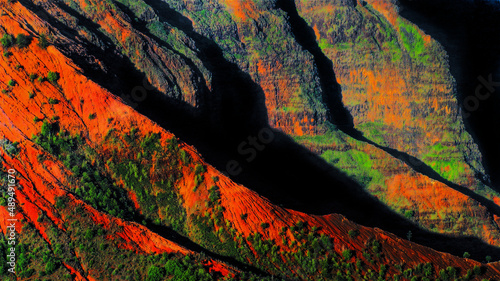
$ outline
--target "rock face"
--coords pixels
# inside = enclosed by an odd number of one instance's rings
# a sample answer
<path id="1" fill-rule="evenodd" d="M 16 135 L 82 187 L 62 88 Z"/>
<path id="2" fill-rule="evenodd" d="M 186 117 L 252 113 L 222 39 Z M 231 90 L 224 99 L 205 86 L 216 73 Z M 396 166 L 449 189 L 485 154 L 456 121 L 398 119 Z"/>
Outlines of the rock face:
<path id="1" fill-rule="evenodd" d="M 166 1 L 168 5 L 150 4 L 157 12 L 166 7 L 177 10 L 192 23 L 193 30 L 176 25 L 190 36 L 202 34 L 219 46 L 226 60 L 235 64 L 256 82 L 254 94 L 258 100 L 263 98 L 269 124 L 293 137 L 301 144 L 320 155 L 331 164 L 345 172 L 386 204 L 403 215 L 413 213 L 410 218 L 431 230 L 459 235 L 466 233 L 494 243 L 500 233 L 492 215 L 499 215 L 493 200 L 499 194 L 479 181 L 485 177 L 479 150 L 465 129 L 458 111 L 454 80 L 450 73 L 446 54 L 441 45 L 414 25 L 398 15 L 396 5 L 390 1 L 272 1 L 228 1 L 199 3 Z M 443 187 L 440 192 L 447 198 L 464 198 L 450 204 L 431 205 L 423 203 L 434 200 L 435 181 Z M 480 203 L 471 218 L 488 229 L 473 226 L 468 219 L 459 219 L 471 207 L 467 198 L 473 193 L 477 194 L 472 198 Z M 396 190 L 409 190 L 409 186 L 418 186 L 417 192 L 423 197 L 411 197 L 405 193 L 391 194 L 396 181 L 400 185 Z M 223 20 L 214 23 L 207 12 L 217 7 L 216 17 Z M 450 221 L 458 222 L 456 228 L 445 227 Z M 243 105 L 232 103 L 234 107 L 246 109 Z M 396 180 L 403 176 L 407 181 Z M 240 95 L 247 97 L 251 92 Z M 340 129 L 332 128 L 332 123 Z M 251 110 L 257 112 L 258 107 Z"/>
<path id="2" fill-rule="evenodd" d="M 315 216 L 278 206 L 233 180 L 206 162 L 194 147 L 183 142 L 166 129 L 136 111 L 147 96 L 160 96 L 176 104 L 188 116 L 201 116 L 213 123 L 233 124 L 227 118 L 259 126 L 267 122 L 341 169 L 388 205 L 430 229 L 442 232 L 473 235 L 495 246 L 499 240 L 497 204 L 486 186 L 479 196 L 474 189 L 479 185 L 472 170 L 482 171 L 478 163 L 461 161 L 466 148 L 476 156 L 476 149 L 466 134 L 454 108 L 453 85 L 442 50 L 437 43 L 397 15 L 391 2 L 358 3 L 354 1 L 199 1 L 1 1 L 0 34 L 29 36 L 28 43 L 4 44 L 0 68 L 3 89 L 0 100 L 0 130 L 3 187 L 8 183 L 6 172 L 14 168 L 16 177 L 17 279 L 39 278 L 90 280 L 118 279 L 159 280 L 166 278 L 197 280 L 220 280 L 231 277 L 240 280 L 271 280 L 272 276 L 288 279 L 318 280 L 404 277 L 408 278 L 467 277 L 492 278 L 500 276 L 498 263 L 481 264 L 408 241 L 436 240 L 437 249 L 461 255 L 466 249 L 478 260 L 487 252 L 495 259 L 500 258 L 499 251 L 475 238 L 455 238 L 429 233 L 398 217 L 407 240 L 378 228 L 360 226 L 340 214 Z M 13 278 L 4 265 L 7 252 L 8 193 L 2 192 L 0 212 L 2 279 Z M 434 169 L 432 174 L 415 163 Z"/>

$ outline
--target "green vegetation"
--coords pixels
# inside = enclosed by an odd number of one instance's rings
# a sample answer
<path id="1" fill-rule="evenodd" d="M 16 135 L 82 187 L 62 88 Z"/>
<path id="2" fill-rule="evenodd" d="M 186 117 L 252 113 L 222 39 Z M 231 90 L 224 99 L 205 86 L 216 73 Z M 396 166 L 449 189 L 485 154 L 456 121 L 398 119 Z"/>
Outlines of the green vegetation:
<path id="1" fill-rule="evenodd" d="M 38 76 L 36 73 L 30 73 L 29 78 L 31 82 L 34 82 L 35 80 Z"/>
<path id="2" fill-rule="evenodd" d="M 47 36 L 43 33 L 39 35 L 38 44 L 39 47 L 43 49 L 46 49 L 47 48 L 49 44 L 47 38 Z"/>
<path id="3" fill-rule="evenodd" d="M 48 101 L 49 104 L 58 104 L 59 102 L 59 100 L 51 98 L 49 98 Z"/>
<path id="4" fill-rule="evenodd" d="M 365 242 L 365 247 L 362 253 L 349 249 L 343 250 L 340 254 L 336 253 L 332 239 L 318 232 L 318 227 L 308 227 L 307 223 L 300 221 L 289 228 L 284 227 L 279 234 L 283 237 L 281 242 L 291 248 L 286 250 L 272 240 L 265 240 L 259 232 L 244 238 L 234 230 L 230 222 L 225 220 L 222 214 L 222 208 L 215 204 L 212 208 L 212 212 L 191 216 L 193 227 L 190 232 L 193 239 L 205 247 L 220 254 L 233 257 L 244 263 L 249 263 L 263 270 L 285 279 L 291 279 L 298 278 L 302 280 L 391 280 L 387 273 L 392 266 L 380 264 L 377 271 L 372 270 L 367 264 L 374 265 L 384 259 L 384 255 L 381 242 L 371 238 Z M 404 278 L 416 280 L 430 280 L 435 274 L 432 263 L 425 263 L 411 268 L 401 264 L 395 265 L 393 269 L 400 272 L 393 277 L 396 281 Z M 472 273 L 479 275 L 481 269 L 475 269 Z M 456 276 L 460 276 L 457 271 Z M 255 255 L 251 249 L 255 251 Z"/>
<path id="5" fill-rule="evenodd" d="M 428 62 L 429 56 L 426 51 L 424 40 L 422 36 L 417 29 L 413 24 L 399 18 L 398 19 L 398 23 L 400 28 L 402 41 L 403 45 L 408 52 L 411 58 L 423 64 L 427 64 Z"/>
<path id="6" fill-rule="evenodd" d="M 7 86 L 13 87 L 17 84 L 16 83 L 13 79 L 10 79 L 7 84 L 9 85 Z"/>
<path id="7" fill-rule="evenodd" d="M 14 37 L 12 35 L 8 34 L 4 34 L 0 40 L 1 43 L 4 48 L 8 48 L 12 46 L 13 46 L 14 42 Z"/>
<path id="8" fill-rule="evenodd" d="M 320 48 L 324 51 L 328 49 L 332 49 L 335 48 L 335 45 L 330 44 L 327 39 L 323 38 L 321 38 L 319 44 L 318 44 Z M 349 44 L 340 43 L 336 46 L 339 46 L 339 50 L 344 50 L 347 48 L 349 48 Z"/>
<path id="9" fill-rule="evenodd" d="M 20 150 L 18 146 L 20 144 L 17 142 L 11 142 L 10 140 L 6 139 L 0 139 L 0 148 L 2 148 L 5 152 L 7 155 L 14 156 L 18 154 Z"/>
<path id="10" fill-rule="evenodd" d="M 48 81 L 49 81 L 54 84 L 58 81 L 60 77 L 58 73 L 56 72 L 49 71 L 47 75 L 47 77 Z"/>
<path id="11" fill-rule="evenodd" d="M 348 235 L 352 238 L 354 238 L 358 236 L 359 234 L 359 230 L 354 229 L 350 229 L 352 230 L 349 230 Z"/>
<path id="12" fill-rule="evenodd" d="M 411 231 L 408 231 L 407 236 L 407 238 L 410 242 L 413 235 Z"/>
<path id="13" fill-rule="evenodd" d="M 195 167 L 195 178 L 193 191 L 197 191 L 196 190 L 204 180 L 203 172 L 204 174 L 206 171 L 205 167 L 203 165 L 199 164 L 198 163 Z M 188 161 L 184 158 L 188 157 L 186 156 L 184 151 L 182 151 L 183 153 L 181 153 L 181 158 L 185 160 L 182 161 L 185 163 Z"/>
<path id="14" fill-rule="evenodd" d="M 28 223 L 24 225 L 18 237 L 19 244 L 16 245 L 16 267 L 17 277 L 21 279 L 46 280 L 72 280 L 73 278 L 62 262 L 81 272 L 86 268 L 93 269 L 91 275 L 97 280 L 154 280 L 199 281 L 219 280 L 217 274 L 210 273 L 208 269 L 201 264 L 208 258 L 204 255 L 189 255 L 185 256 L 174 254 L 138 254 L 134 251 L 121 248 L 119 244 L 126 243 L 117 233 L 123 231 L 121 227 L 114 225 L 108 227 L 95 223 L 81 207 L 73 202 L 70 202 L 66 196 L 56 197 L 56 206 L 64 215 L 66 223 L 63 231 L 49 219 L 38 222 L 46 228 L 46 232 L 49 241 L 45 241 L 34 226 Z M 7 266 L 6 261 L 8 245 L 3 233 L 0 233 L 0 280 L 7 280 L 11 273 L 7 272 Z M 257 280 L 255 275 L 251 273 L 245 273 L 249 278 L 240 280 Z"/>
<path id="15" fill-rule="evenodd" d="M 415 211 L 411 210 L 405 210 L 404 212 L 404 216 L 409 219 L 412 219 L 414 217 L 415 213 Z"/>
<path id="16" fill-rule="evenodd" d="M 18 34 L 16 38 L 16 43 L 19 48 L 23 48 L 27 47 L 30 43 L 30 41 L 31 41 L 29 37 L 23 34 Z"/>
<path id="17" fill-rule="evenodd" d="M 32 91 L 28 92 L 28 96 L 30 100 L 31 99 L 35 97 L 35 93 Z"/>
<path id="18" fill-rule="evenodd" d="M 355 149 L 353 149 L 346 151 L 326 150 L 321 156 L 328 162 L 341 169 L 347 174 L 355 179 L 362 185 L 367 187 L 373 184 L 378 184 L 383 185 L 383 181 L 384 177 L 381 172 L 374 168 L 374 163 L 369 154 Z"/>
<path id="19" fill-rule="evenodd" d="M 109 132 L 106 141 L 108 145 L 115 148 L 111 153 L 111 157 L 107 162 L 115 181 L 123 181 L 126 189 L 134 192 L 137 196 L 138 202 L 143 208 L 143 215 L 148 219 L 170 227 L 179 233 L 184 233 L 186 214 L 176 190 L 175 185 L 181 174 L 182 160 L 179 146 L 175 138 L 169 139 L 165 146 L 160 145 L 160 134 L 150 133 L 140 137 L 137 128 L 133 128 L 120 136 L 116 131 Z M 159 216 L 161 212 L 163 219 Z"/>
<path id="20" fill-rule="evenodd" d="M 91 115 L 90 113 L 88 117 L 90 121 L 91 120 L 92 120 L 96 118 L 97 117 L 96 113 L 91 113 Z"/>
<path id="21" fill-rule="evenodd" d="M 95 153 L 90 147 L 86 147 L 85 141 L 78 135 L 73 136 L 60 129 L 57 122 L 51 123 L 44 119 L 40 133 L 33 137 L 33 141 L 49 153 L 63 162 L 67 168 L 73 172 L 74 179 L 73 180 L 78 186 L 75 191 L 81 198 L 96 208 L 118 217 L 126 219 L 130 219 L 134 217 L 135 213 L 132 202 L 128 199 L 127 194 L 112 181 L 109 175 L 105 173 L 104 163 L 97 159 Z"/>
<path id="22" fill-rule="evenodd" d="M 459 182 L 466 174 L 466 166 L 463 162 L 461 157 L 461 153 L 453 146 L 444 146 L 441 142 L 436 144 L 428 147 L 427 149 L 428 153 L 423 156 L 423 160 L 431 166 L 431 168 L 440 174 L 445 178 L 453 182 Z"/>

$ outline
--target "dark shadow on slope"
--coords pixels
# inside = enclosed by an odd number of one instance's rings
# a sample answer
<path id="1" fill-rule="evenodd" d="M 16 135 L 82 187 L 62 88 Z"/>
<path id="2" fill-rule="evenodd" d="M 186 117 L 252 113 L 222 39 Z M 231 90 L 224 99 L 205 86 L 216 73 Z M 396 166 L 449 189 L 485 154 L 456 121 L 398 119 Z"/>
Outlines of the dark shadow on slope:
<path id="1" fill-rule="evenodd" d="M 146 227 L 153 232 L 190 250 L 200 253 L 205 253 L 208 257 L 220 260 L 228 264 L 236 267 L 241 270 L 249 271 L 255 274 L 262 276 L 271 276 L 270 274 L 263 271 L 255 267 L 245 263 L 239 261 L 234 258 L 221 255 L 211 251 L 194 242 L 188 238 L 181 235 L 176 232 L 172 229 L 168 227 L 156 224 L 152 221 L 146 219 L 143 217 L 135 221 L 140 224 L 141 221 L 146 221 Z"/>
<path id="2" fill-rule="evenodd" d="M 84 45 L 90 52 L 104 62 L 109 68 L 109 73 L 103 73 L 101 69 L 93 66 L 86 58 L 67 50 L 66 45 L 58 46 L 67 55 L 80 65 L 84 71 L 90 78 L 111 91 L 118 92 L 130 93 L 135 86 L 143 84 L 143 74 L 136 70 L 135 66 L 128 59 L 109 51 L 109 49 L 103 48 L 96 46 L 90 42 L 82 39 L 79 43 Z M 131 219 L 138 223 L 145 221 L 148 228 L 155 233 L 186 248 L 200 253 L 204 252 L 208 256 L 222 261 L 237 268 L 252 272 L 261 276 L 270 276 L 269 274 L 253 266 L 240 262 L 233 258 L 225 256 L 212 252 L 198 244 L 167 227 L 154 224 L 152 221 L 145 219 L 141 214 Z M 151 92 L 160 98 L 162 105 L 168 100 L 168 108 L 177 109 L 175 112 L 180 114 L 177 116 L 185 116 L 186 120 L 190 120 L 197 114 L 193 114 L 193 108 L 189 105 L 174 99 L 165 99 L 163 95 L 156 91 Z M 76 18 L 95 34 L 97 34 L 101 40 L 112 47 L 112 41 L 108 38 L 99 30 L 97 25 L 79 14 L 64 3 L 60 3 L 64 10 Z M 45 20 L 55 27 L 65 36 L 75 34 L 74 30 L 59 21 L 48 14 L 44 14 Z M 22 4 L 34 11 L 39 11 L 43 9 L 30 3 L 24 3 Z M 80 198 L 77 194 L 71 192 L 75 197 Z M 149 102 L 154 103 L 155 99 Z M 182 124 L 189 126 L 189 123 Z"/>
<path id="3" fill-rule="evenodd" d="M 455 190 L 465 195 L 478 202 L 482 205 L 487 208 L 488 212 L 495 215 L 500 216 L 500 206 L 497 205 L 492 201 L 482 196 L 467 188 L 454 183 L 444 178 L 429 166 L 419 159 L 404 152 L 402 152 L 392 148 L 382 146 L 370 140 L 363 136 L 355 135 L 357 136 L 351 136 L 359 140 L 368 143 L 386 152 L 395 158 L 399 159 L 405 163 L 415 171 L 428 177 L 435 180 L 445 184 Z"/>
<path id="4" fill-rule="evenodd" d="M 216 133 L 233 126 L 214 126 L 212 118 L 194 117 L 191 106 L 168 97 L 157 91 L 150 91 L 146 100 L 139 104 L 137 110 L 198 149 L 208 162 L 221 171 L 225 171 L 227 162 L 234 159 L 240 162 L 243 172 L 238 176 L 232 178 L 272 200 L 276 204 L 302 211 L 316 214 L 341 213 L 351 220 L 367 226 L 378 227 L 404 238 L 408 231 L 412 231 L 415 242 L 446 252 L 459 255 L 466 251 L 471 253 L 473 258 L 480 259 L 489 254 L 495 259 L 500 258 L 500 250 L 485 243 L 476 238 L 462 237 L 457 238 L 431 233 L 420 228 L 394 212 L 364 191 L 358 184 L 327 163 L 323 159 L 296 143 L 288 136 L 279 132 L 274 132 L 274 141 L 267 145 L 264 150 L 260 151 L 254 161 L 247 162 L 245 156 L 238 153 L 237 148 L 240 143 L 248 140 L 248 136 L 254 136 L 254 130 L 249 129 L 232 137 L 230 130 L 220 134 Z M 67 52 L 84 70 L 87 76 L 116 93 L 130 93 L 131 89 L 138 85 L 142 85 L 143 76 L 128 59 L 115 53 L 95 48 L 89 50 L 110 69 L 108 74 L 96 69 L 78 53 Z M 211 55 L 217 56 L 221 54 L 208 40 L 192 30 L 188 20 L 181 15 L 169 9 L 167 5 L 156 2 L 153 6 L 169 17 L 164 17 L 170 24 L 179 28 L 194 38 L 200 50 L 208 46 L 200 56 L 209 69 L 213 70 L 221 81 L 210 94 L 219 97 L 225 94 L 217 91 L 228 91 L 227 95 L 237 97 L 238 93 L 258 94 L 258 91 L 244 89 L 248 84 L 233 84 L 227 89 L 221 89 L 227 79 L 235 75 L 223 76 L 229 71 L 234 71 L 234 67 L 224 62 L 220 65 L 213 65 L 223 61 L 221 57 L 207 58 Z M 246 113 L 242 115 L 230 108 L 222 117 L 232 120 L 245 119 L 237 124 L 252 123 L 252 114 Z M 53 18 L 49 22 L 59 29 L 69 29 Z M 162 235 L 169 235 L 169 231 L 157 230 Z M 232 103 L 220 103 L 222 107 L 229 107 Z M 208 105 L 206 110 L 217 110 Z M 266 108 L 260 108 L 257 114 Z M 252 101 L 257 98 L 249 97 Z"/>
<path id="5" fill-rule="evenodd" d="M 338 83 L 333 68 L 333 63 L 322 51 L 317 42 L 314 31 L 298 13 L 294 0 L 277 0 L 276 6 L 286 12 L 292 29 L 293 34 L 298 43 L 306 50 L 313 55 L 314 61 L 317 68 L 322 90 L 323 102 L 327 107 L 329 120 L 338 127 L 344 130 L 353 130 L 354 127 L 353 118 L 348 110 L 344 106 L 342 99 L 341 87 Z"/>
<path id="6" fill-rule="evenodd" d="M 496 82 L 500 82 L 500 3 L 494 1 L 476 0 L 423 0 L 417 1 L 401 0 L 402 11 L 401 15 L 413 22 L 443 45 L 449 55 L 451 71 L 457 82 L 458 100 L 461 107 L 467 129 L 479 145 L 483 158 L 483 163 L 491 179 L 491 184 L 500 192 L 500 150 L 497 145 L 500 141 L 500 115 L 498 110 L 500 106 L 500 85 Z M 480 81 L 479 76 L 488 81 L 491 74 L 492 81 L 497 84 L 489 87 Z M 482 87 L 479 91 L 479 96 L 490 96 L 483 98 L 477 98 L 476 93 L 477 87 Z"/>
<path id="7" fill-rule="evenodd" d="M 415 171 L 428 177 L 445 184 L 457 191 L 477 201 L 487 208 L 490 213 L 500 216 L 500 207 L 490 200 L 466 188 L 445 179 L 429 166 L 419 159 L 408 154 L 389 147 L 382 146 L 364 137 L 362 133 L 354 128 L 351 115 L 343 105 L 340 85 L 336 81 L 333 65 L 330 59 L 325 56 L 317 43 L 313 30 L 307 23 L 298 13 L 293 0 L 277 0 L 277 6 L 287 12 L 293 33 L 299 44 L 311 53 L 314 57 L 315 63 L 318 67 L 319 76 L 322 84 L 323 92 L 325 92 L 325 101 L 331 114 L 331 122 L 345 133 L 358 140 L 367 143 L 385 151 L 392 156 L 403 161 Z"/>
<path id="8" fill-rule="evenodd" d="M 243 169 L 241 174 L 232 178 L 263 195 L 278 204 L 310 213 L 325 214 L 335 212 L 340 213 L 357 222 L 369 226 L 376 226 L 404 237 L 410 229 L 414 233 L 415 241 L 439 250 L 460 255 L 465 251 L 473 252 L 476 258 L 482 258 L 485 253 L 499 255 L 500 250 L 485 243 L 476 238 L 454 238 L 425 231 L 392 211 L 368 194 L 355 182 L 327 163 L 323 159 L 296 143 L 286 135 L 275 131 L 274 141 L 266 146 L 252 162 L 246 162 L 244 155 L 237 154 L 237 147 L 243 141 L 247 141 L 248 135 L 236 142 L 214 135 L 209 128 L 202 125 L 190 133 L 181 124 L 173 125 L 171 121 L 176 116 L 167 117 L 162 109 L 165 105 L 159 100 L 145 106 L 148 112 L 162 112 L 154 120 L 172 130 L 180 137 L 197 147 L 209 162 L 223 172 L 229 159 L 237 159 Z M 170 8 L 165 4 L 147 2 L 170 24 L 180 29 L 193 38 L 201 51 L 200 58 L 205 62 L 208 69 L 225 72 L 224 63 L 214 68 L 213 54 L 220 56 L 220 50 L 214 52 L 215 44 L 194 31 L 188 19 Z M 326 91 L 336 99 L 339 99 L 339 88 Z M 343 126 L 347 129 L 352 124 L 345 116 L 335 120 L 348 120 Z M 232 89 L 239 93 L 244 84 Z M 327 88 L 335 84 L 323 83 Z M 327 69 L 327 65 L 323 65 L 321 69 Z M 221 79 L 228 79 L 226 75 Z"/>
<path id="9" fill-rule="evenodd" d="M 265 95 L 261 87 L 253 81 L 249 74 L 243 71 L 234 63 L 227 61 L 224 57 L 222 49 L 212 40 L 197 33 L 194 29 L 190 20 L 160 1 L 145 0 L 143 1 L 153 8 L 162 22 L 165 22 L 187 34 L 194 42 L 199 51 L 198 55 L 204 65 L 212 74 L 212 90 L 204 100 L 206 104 L 201 104 L 201 110 L 203 115 L 211 121 L 212 129 L 218 129 L 212 133 L 223 134 L 226 138 L 239 139 L 245 137 L 250 133 L 255 133 L 263 127 L 267 127 L 268 122 L 267 111 L 265 105 Z"/>
<path id="10" fill-rule="evenodd" d="M 198 67 L 191 59 L 182 53 L 178 51 L 167 42 L 155 35 L 151 33 L 147 27 L 147 22 L 141 19 L 136 18 L 134 27 L 139 31 L 155 41 L 158 44 L 162 47 L 167 49 L 172 52 L 176 55 L 180 57 L 190 68 L 194 73 L 193 81 L 197 81 L 196 85 L 197 85 L 195 96 L 196 96 L 196 104 L 201 105 L 206 104 L 210 94 L 210 91 L 207 86 L 207 82 L 204 77 L 201 70 Z M 137 17 L 128 7 L 121 3 L 115 1 L 115 5 L 116 5 L 131 19 Z M 192 112 L 195 114 L 201 114 L 198 109 Z M 176 82 L 177 89 L 182 89 Z M 165 68 L 167 66 L 162 66 Z"/>

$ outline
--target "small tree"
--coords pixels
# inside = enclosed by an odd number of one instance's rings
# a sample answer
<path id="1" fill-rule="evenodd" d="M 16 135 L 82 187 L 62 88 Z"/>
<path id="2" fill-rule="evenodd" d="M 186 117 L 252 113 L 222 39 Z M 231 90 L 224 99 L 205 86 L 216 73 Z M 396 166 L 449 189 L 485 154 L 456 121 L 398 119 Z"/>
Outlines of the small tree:
<path id="1" fill-rule="evenodd" d="M 8 82 L 8 85 L 12 87 L 16 85 L 16 82 L 14 80 L 10 79 Z"/>
<path id="2" fill-rule="evenodd" d="M 359 231 L 354 229 L 352 229 L 348 231 L 348 233 L 349 237 L 354 238 L 359 235 Z"/>
<path id="3" fill-rule="evenodd" d="M 40 48 L 45 49 L 47 48 L 49 44 L 47 38 L 47 37 L 43 32 L 41 35 L 40 33 L 38 45 Z"/>
<path id="4" fill-rule="evenodd" d="M 485 259 L 487 263 L 491 262 L 492 258 L 491 256 L 486 256 Z"/>
<path id="5" fill-rule="evenodd" d="M 48 80 L 52 83 L 56 83 L 58 80 L 60 78 L 58 73 L 56 72 L 49 71 L 47 77 Z"/>
<path id="6" fill-rule="evenodd" d="M 35 82 L 34 81 L 38 76 L 38 75 L 34 73 L 30 73 L 32 74 L 29 74 L 29 79 L 31 82 Z"/>
<path id="7" fill-rule="evenodd" d="M 164 279 L 165 275 L 165 268 L 161 267 L 153 266 L 151 266 L 148 271 L 148 275 L 147 280 L 150 281 L 159 281 Z"/>
<path id="8" fill-rule="evenodd" d="M 464 252 L 463 254 L 463 258 L 469 258 L 470 256 L 471 255 L 467 252 Z"/>
<path id="9" fill-rule="evenodd" d="M 13 36 L 8 34 L 4 34 L 2 38 L 0 40 L 1 43 L 4 48 L 8 48 L 12 46 L 14 44 L 14 40 Z"/>
<path id="10" fill-rule="evenodd" d="M 353 257 L 353 253 L 352 251 L 347 249 L 348 250 L 344 250 L 342 253 L 342 256 L 348 261 Z"/>
<path id="11" fill-rule="evenodd" d="M 16 38 L 16 44 L 21 48 L 27 47 L 29 45 L 30 41 L 29 37 L 23 34 L 18 34 Z"/>
<path id="12" fill-rule="evenodd" d="M 59 100 L 51 98 L 49 98 L 48 101 L 49 104 L 58 104 L 59 102 Z"/>

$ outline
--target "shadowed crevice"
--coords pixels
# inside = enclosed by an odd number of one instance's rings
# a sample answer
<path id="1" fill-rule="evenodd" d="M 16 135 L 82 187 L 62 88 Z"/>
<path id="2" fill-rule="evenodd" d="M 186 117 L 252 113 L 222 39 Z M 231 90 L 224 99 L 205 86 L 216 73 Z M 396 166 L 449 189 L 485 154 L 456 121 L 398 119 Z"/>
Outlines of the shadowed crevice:
<path id="1" fill-rule="evenodd" d="M 317 42 L 314 31 L 299 14 L 295 4 L 294 0 L 277 0 L 276 6 L 286 12 L 288 17 L 288 21 L 291 27 L 293 35 L 299 44 L 313 56 L 314 62 L 317 68 L 321 86 L 323 102 L 327 106 L 329 120 L 339 128 L 345 131 L 349 131 L 354 130 L 353 118 L 348 110 L 343 104 L 342 99 L 341 87 L 337 81 L 336 76 L 333 70 L 333 63 L 322 51 Z"/>

